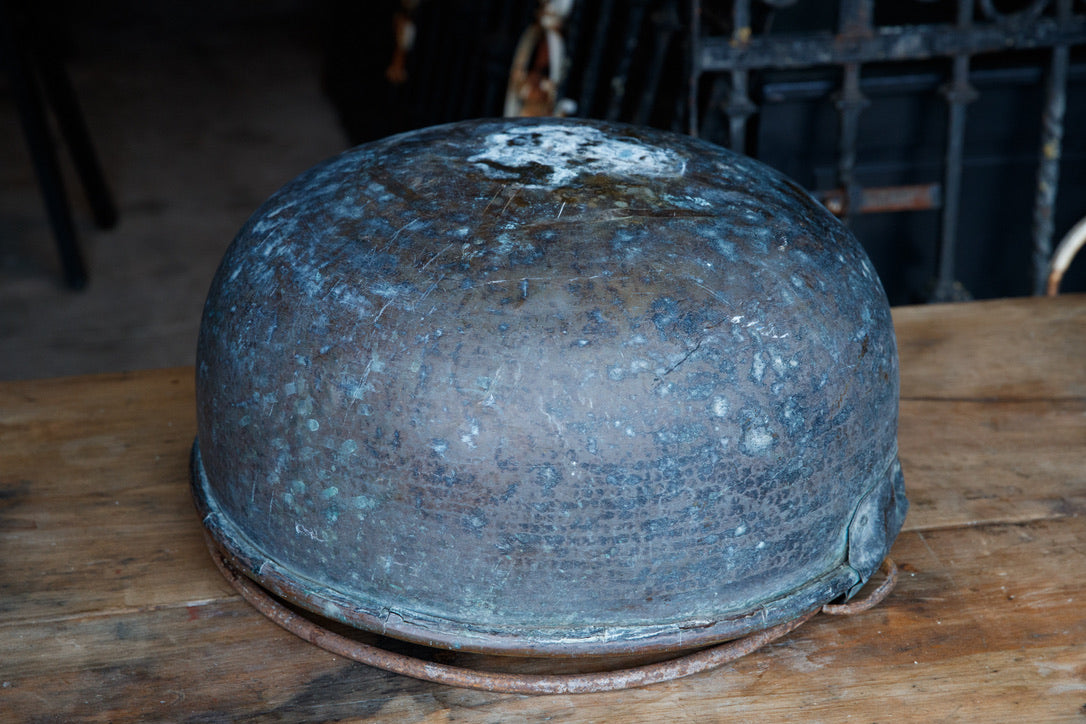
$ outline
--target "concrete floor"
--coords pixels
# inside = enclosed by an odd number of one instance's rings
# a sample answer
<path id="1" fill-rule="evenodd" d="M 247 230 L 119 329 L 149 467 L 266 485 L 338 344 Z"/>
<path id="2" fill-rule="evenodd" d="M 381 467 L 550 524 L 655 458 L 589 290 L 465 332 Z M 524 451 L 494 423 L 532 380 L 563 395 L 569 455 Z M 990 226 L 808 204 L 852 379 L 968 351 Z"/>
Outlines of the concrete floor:
<path id="1" fill-rule="evenodd" d="M 290 22 L 177 25 L 166 19 L 111 27 L 74 27 L 75 50 L 67 65 L 120 213 L 119 226 L 105 231 L 96 229 L 62 146 L 60 150 L 73 210 L 90 275 L 89 287 L 76 293 L 63 287 L 56 249 L 10 92 L 0 75 L 0 379 L 38 378 L 192 364 L 203 300 L 218 262 L 237 230 L 267 196 L 298 173 L 347 147 L 346 138 L 320 88 L 320 57 L 306 29 Z"/>

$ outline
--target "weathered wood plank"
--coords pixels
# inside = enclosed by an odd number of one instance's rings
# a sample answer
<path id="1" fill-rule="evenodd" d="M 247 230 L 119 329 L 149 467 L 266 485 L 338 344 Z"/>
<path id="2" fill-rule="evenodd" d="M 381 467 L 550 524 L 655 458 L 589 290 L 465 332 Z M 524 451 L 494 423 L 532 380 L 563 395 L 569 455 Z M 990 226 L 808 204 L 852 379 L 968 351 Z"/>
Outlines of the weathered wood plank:
<path id="1" fill-rule="evenodd" d="M 998 402 L 903 400 L 899 426 L 899 448 L 911 506 L 905 529 L 922 529 L 1003 521 L 1020 521 L 1086 514 L 1086 399 L 1055 402 Z"/>
<path id="2" fill-rule="evenodd" d="M 893 310 L 901 367 L 901 396 L 906 399 L 948 398 L 953 399 L 1058 399 L 1086 397 L 1086 306 L 1083 295 L 1067 295 L 1053 298 L 991 300 L 976 303 L 900 307 Z"/>
<path id="3" fill-rule="evenodd" d="M 170 422 L 190 416 L 191 398 L 182 395 L 153 399 L 153 373 L 144 373 L 130 383 L 151 396 L 156 414 L 126 413 L 128 399 L 142 399 L 124 392 L 126 385 L 117 380 L 117 394 L 105 399 L 90 398 L 90 413 L 50 424 L 45 435 L 34 425 L 0 427 L 0 487 L 5 494 L 0 509 L 0 537 L 6 549 L 20 552 L 0 563 L 0 621 L 21 615 L 49 619 L 91 611 L 176 605 L 231 595 L 207 559 L 200 527 L 188 493 L 187 458 L 194 422 Z M 958 525 L 1051 518 L 1080 513 L 1086 508 L 1086 404 L 1072 401 L 1057 404 L 923 401 L 904 401 L 901 422 L 901 450 L 912 507 L 905 529 L 927 529 Z M 69 381 L 61 381 L 55 390 L 36 382 L 38 398 L 46 404 L 71 392 Z M 101 418 L 110 416 L 136 415 L 129 430 Z"/>
<path id="4" fill-rule="evenodd" d="M 0 384 L 0 719 L 176 720 L 372 718 L 397 721 L 508 720 L 654 721 L 694 718 L 838 720 L 887 718 L 1080 719 L 1086 702 L 1086 546 L 1086 355 L 1086 305 L 1075 297 L 896 310 L 902 365 L 901 453 L 913 508 L 893 553 L 906 570 L 898 589 L 880 608 L 853 618 L 815 620 L 777 645 L 717 672 L 635 691 L 594 696 L 529 698 L 472 692 L 417 682 L 337 659 L 272 626 L 232 593 L 209 561 L 188 492 L 187 453 L 195 431 L 191 369 Z M 483 665 L 497 665 L 491 657 L 459 657 Z"/>
<path id="5" fill-rule="evenodd" d="M 227 591 L 207 563 L 188 493 L 187 454 L 195 430 L 191 369 L 0 384 L 0 531 L 7 546 L 21 554 L 2 563 L 6 572 L 0 579 L 0 615 L 68 616 L 81 611 L 114 610 L 219 598 Z M 1066 399 L 1056 403 L 1032 402 L 905 400 L 902 406 L 901 451 L 913 507 L 905 527 L 913 529 L 1054 517 L 1083 511 L 1086 486 L 1086 428 L 1081 424 L 1085 403 Z M 1063 362 L 1077 368 L 1077 359 Z"/>
<path id="6" fill-rule="evenodd" d="M 669 721 L 681 716 L 701 721 L 726 713 L 730 719 L 758 721 L 796 718 L 806 721 L 843 718 L 846 713 L 861 721 L 908 715 L 911 720 L 935 721 L 956 715 L 973 720 L 1076 719 L 1086 701 L 1086 620 L 1075 603 L 1086 599 L 1086 518 L 1077 518 L 903 534 L 893 551 L 904 572 L 897 590 L 879 608 L 853 617 L 819 617 L 777 644 L 720 670 L 640 690 L 588 696 L 524 697 L 474 692 L 409 680 L 331 656 L 276 628 L 240 600 L 75 618 L 44 626 L 28 621 L 2 627 L 0 667 L 0 711 L 48 713 L 66 720 L 235 720 L 253 716 L 275 720 L 324 720 L 351 717 L 401 721 Z M 459 656 L 455 660 L 494 666 L 495 658 Z"/>
<path id="7" fill-rule="evenodd" d="M 229 589 L 210 574 L 200 526 L 187 489 L 187 452 L 194 434 L 193 377 L 189 369 L 0 384 L 0 547 L 19 554 L 0 558 L 0 621 L 26 616 L 46 620 L 87 612 L 145 607 L 222 597 Z"/>

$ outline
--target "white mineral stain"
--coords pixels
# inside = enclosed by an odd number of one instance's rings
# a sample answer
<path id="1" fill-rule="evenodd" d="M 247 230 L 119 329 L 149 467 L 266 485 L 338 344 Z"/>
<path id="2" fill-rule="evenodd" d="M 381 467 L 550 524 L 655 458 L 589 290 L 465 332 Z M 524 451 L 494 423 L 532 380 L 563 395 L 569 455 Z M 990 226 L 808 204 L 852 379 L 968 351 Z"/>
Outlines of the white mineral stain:
<path id="1" fill-rule="evenodd" d="M 773 442 L 772 434 L 764 427 L 757 427 L 749 430 L 744 434 L 743 445 L 748 454 L 759 454 L 763 452 L 771 446 Z"/>
<path id="2" fill-rule="evenodd" d="M 461 435 L 461 442 L 468 447 L 473 449 L 477 447 L 476 438 L 478 437 L 480 430 L 479 425 L 473 421 L 469 423 L 469 431 Z"/>
<path id="3" fill-rule="evenodd" d="M 620 176 L 663 177 L 682 176 L 686 170 L 686 158 L 674 151 L 645 145 L 637 141 L 612 137 L 595 128 L 552 124 L 542 124 L 515 128 L 490 134 L 486 138 L 487 149 L 468 158 L 469 162 L 476 164 L 488 175 L 504 179 L 519 179 L 518 170 L 539 172 L 540 183 L 526 185 L 552 187 L 567 185 L 579 175 L 607 174 Z"/>
<path id="4" fill-rule="evenodd" d="M 712 208 L 712 203 L 703 198 L 689 195 L 685 195 L 678 199 L 673 199 L 680 202 L 676 205 L 685 206 L 695 206 L 703 208 Z M 667 200 L 672 201 L 673 197 L 665 197 Z M 709 264 L 707 265 L 711 267 L 713 265 Z"/>
<path id="5" fill-rule="evenodd" d="M 753 359 L 751 369 L 751 374 L 752 378 L 759 382 L 763 380 L 766 364 L 762 356 L 761 352 L 756 352 Z"/>
<path id="6" fill-rule="evenodd" d="M 326 540 L 313 530 L 304 526 L 300 523 L 296 523 L 295 530 L 297 534 L 306 536 L 312 540 L 318 542 L 323 543 L 327 542 Z"/>
<path id="7" fill-rule="evenodd" d="M 723 397 L 718 396 L 714 398 L 711 407 L 712 412 L 714 416 L 721 418 L 726 416 L 729 408 L 728 401 Z"/>
<path id="8" fill-rule="evenodd" d="M 371 384 L 364 382 L 359 383 L 348 383 L 346 386 L 346 390 L 351 398 L 357 400 L 362 400 L 366 397 L 367 393 L 375 390 L 375 387 Z M 363 414 L 369 414 L 367 411 Z"/>

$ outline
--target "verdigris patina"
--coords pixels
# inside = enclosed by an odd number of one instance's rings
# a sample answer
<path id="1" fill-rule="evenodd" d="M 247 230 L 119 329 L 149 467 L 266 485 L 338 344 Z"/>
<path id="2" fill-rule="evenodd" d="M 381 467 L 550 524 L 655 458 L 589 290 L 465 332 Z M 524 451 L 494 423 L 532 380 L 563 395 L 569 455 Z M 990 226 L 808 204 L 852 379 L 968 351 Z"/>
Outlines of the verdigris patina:
<path id="1" fill-rule="evenodd" d="M 793 183 L 760 163 L 688 137 L 600 122 L 540 119 L 465 122 L 408 133 L 348 151 L 292 181 L 258 210 L 231 245 L 211 286 L 201 328 L 197 361 L 198 439 L 193 451 L 194 493 L 205 524 L 220 548 L 251 578 L 305 608 L 368 630 L 436 646 L 482 651 L 547 654 L 652 651 L 713 643 L 780 623 L 856 591 L 878 568 L 901 526 L 907 508 L 896 445 L 898 370 L 890 309 L 869 259 L 846 228 Z"/>

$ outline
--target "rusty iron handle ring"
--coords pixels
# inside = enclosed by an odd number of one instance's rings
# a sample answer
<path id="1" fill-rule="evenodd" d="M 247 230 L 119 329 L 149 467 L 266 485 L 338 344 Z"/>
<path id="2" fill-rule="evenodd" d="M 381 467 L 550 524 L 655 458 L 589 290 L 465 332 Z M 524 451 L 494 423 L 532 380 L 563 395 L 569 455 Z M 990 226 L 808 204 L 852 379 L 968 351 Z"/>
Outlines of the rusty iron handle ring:
<path id="1" fill-rule="evenodd" d="M 851 615 L 871 609 L 885 598 L 895 586 L 898 575 L 898 568 L 892 559 L 887 555 L 879 568 L 885 577 L 884 581 L 868 595 L 862 599 L 842 604 L 826 604 L 821 609 L 823 613 L 831 615 Z"/>
<path id="2" fill-rule="evenodd" d="M 299 637 L 332 653 L 371 666 L 410 677 L 447 685 L 501 693 L 524 694 L 561 694 L 592 693 L 627 689 L 676 679 L 713 669 L 742 657 L 791 632 L 825 608 L 812 610 L 794 619 L 731 641 L 662 662 L 629 668 L 595 673 L 552 675 L 517 674 L 479 671 L 467 668 L 425 661 L 411 656 L 395 653 L 339 635 L 293 612 L 227 563 L 212 541 L 207 539 L 213 560 L 222 574 L 247 602 L 276 624 Z M 857 610 L 865 610 L 878 603 L 892 588 L 892 578 L 887 579 Z M 896 568 L 890 560 L 889 565 L 896 575 Z M 877 594 L 879 599 L 867 604 Z M 851 608 L 847 605 L 835 608 Z"/>

